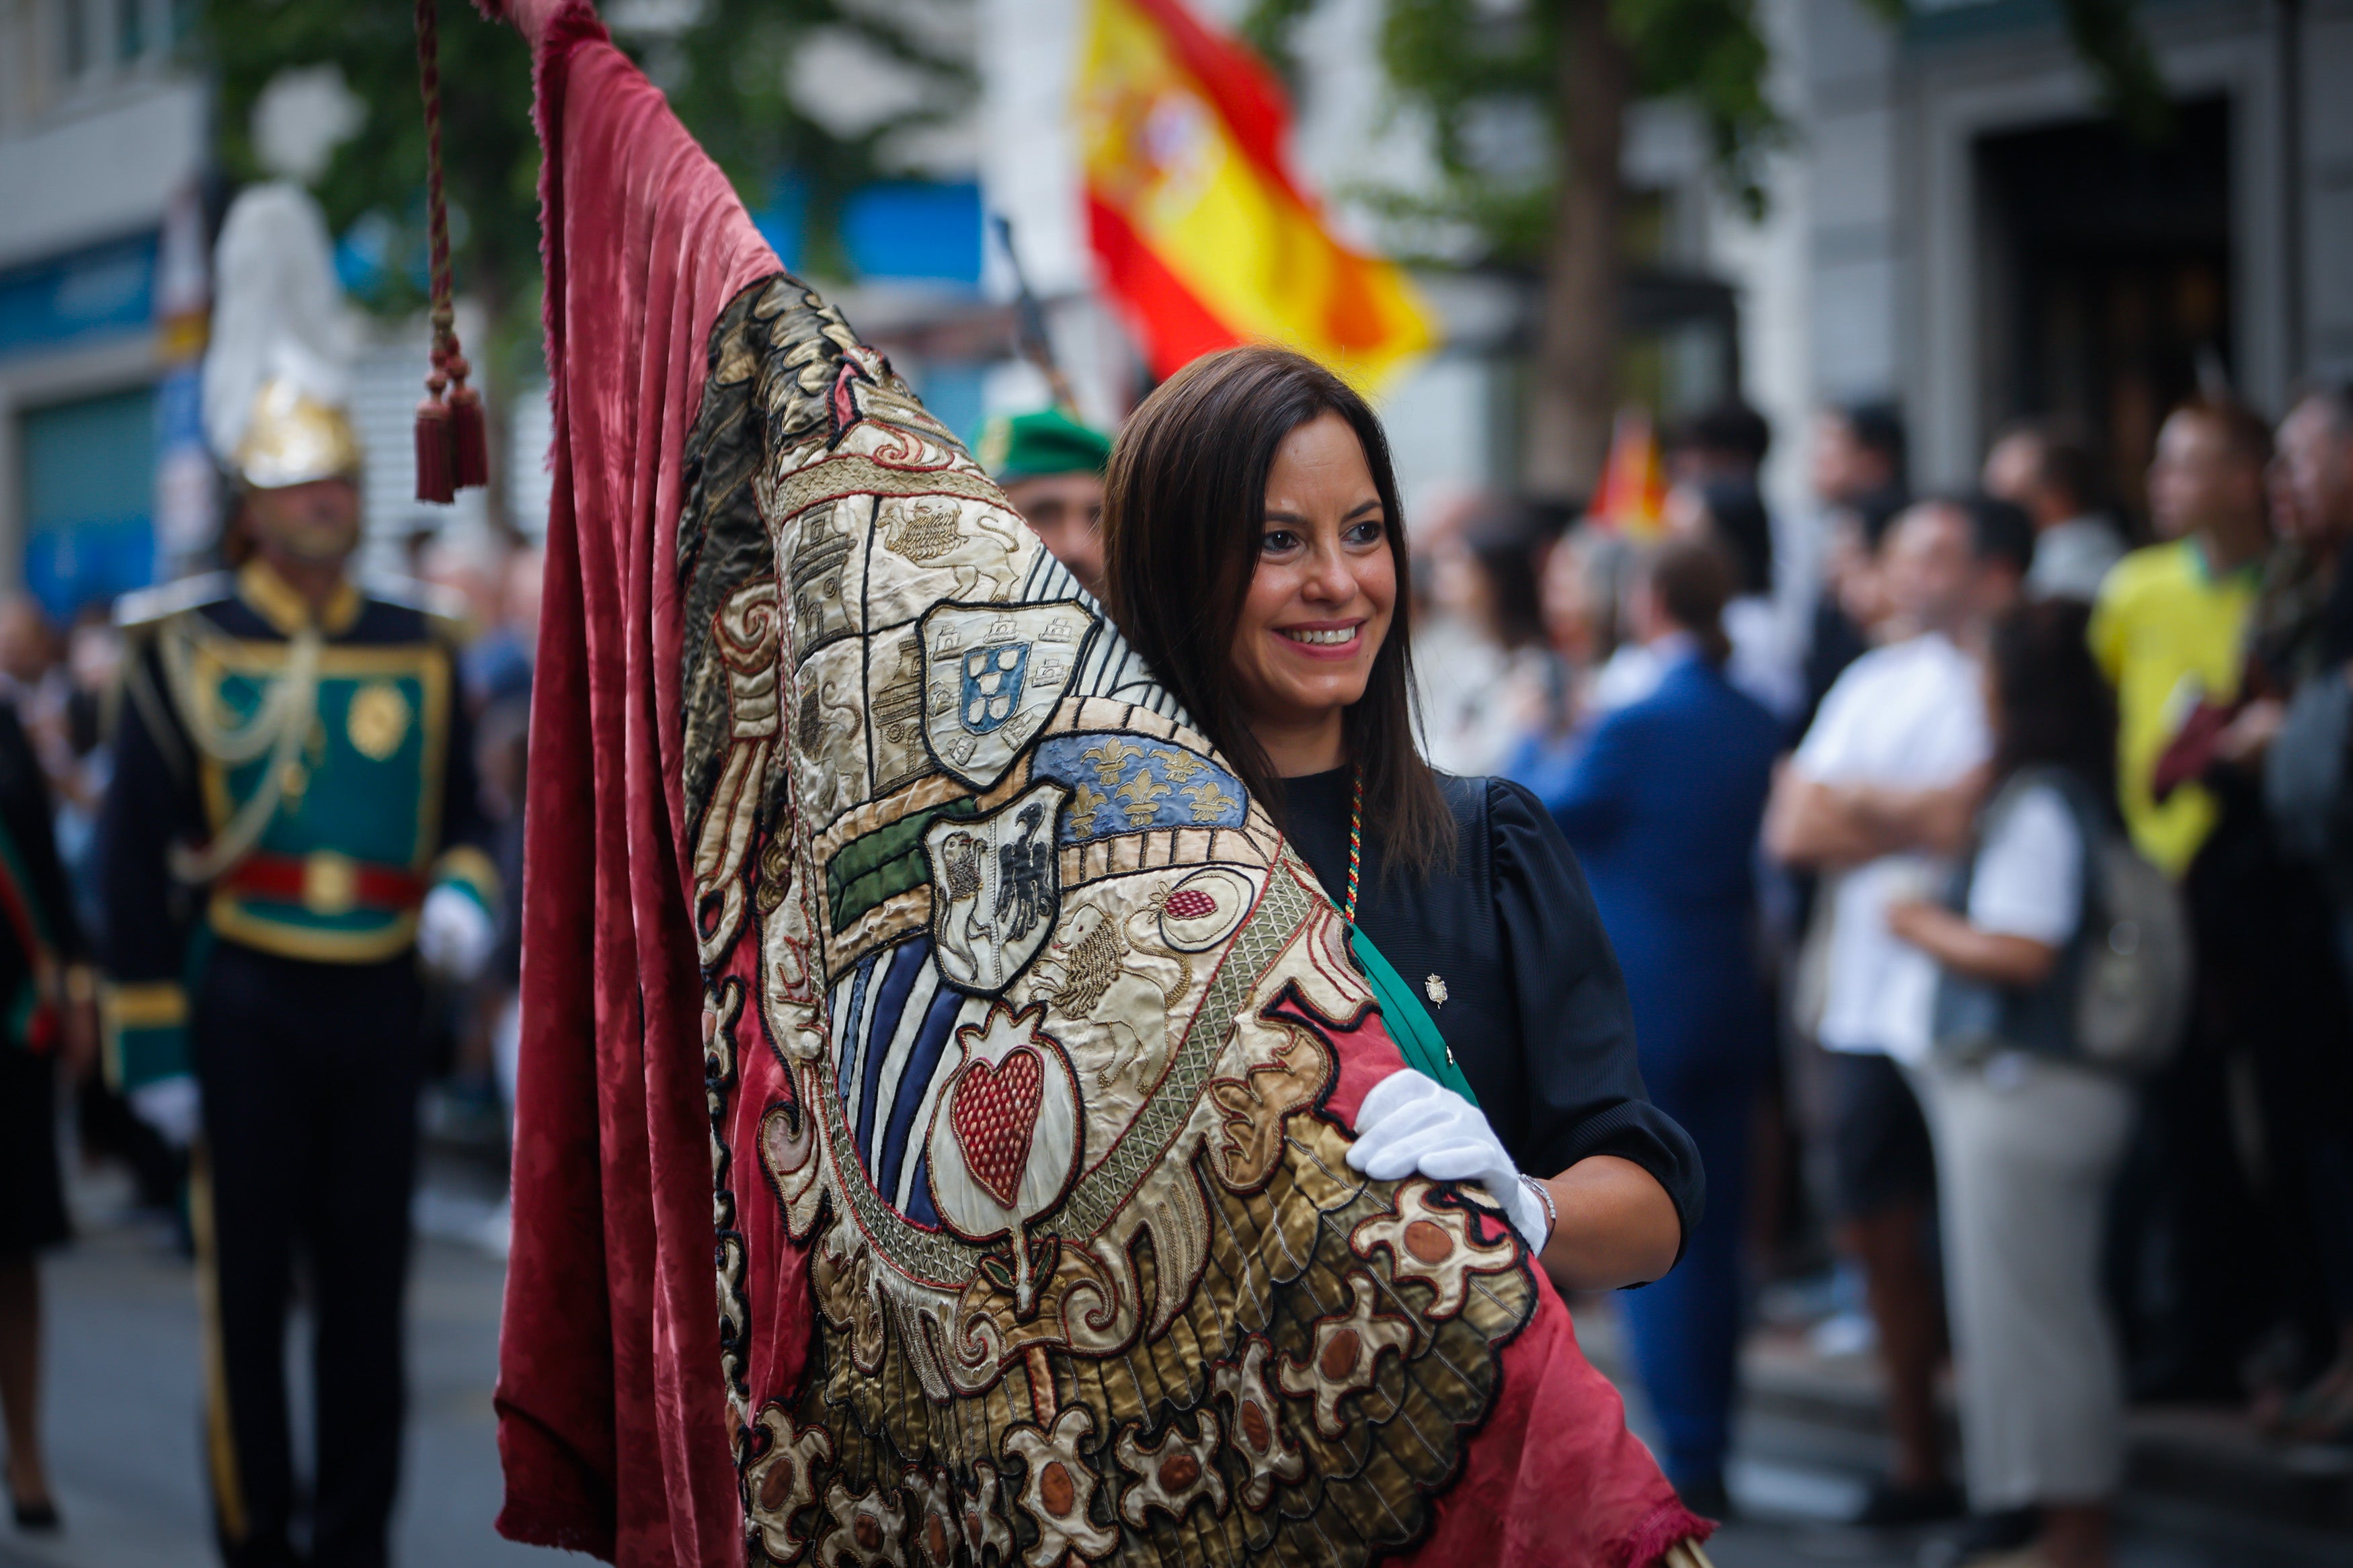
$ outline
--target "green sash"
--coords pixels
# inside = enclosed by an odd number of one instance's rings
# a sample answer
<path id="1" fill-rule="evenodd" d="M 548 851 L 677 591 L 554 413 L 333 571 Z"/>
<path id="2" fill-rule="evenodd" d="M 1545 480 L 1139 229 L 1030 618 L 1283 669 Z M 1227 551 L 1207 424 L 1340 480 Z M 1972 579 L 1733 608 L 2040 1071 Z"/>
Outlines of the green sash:
<path id="1" fill-rule="evenodd" d="M 1478 1098 L 1419 996 L 1358 926 L 1351 925 L 1348 943 L 1376 995 L 1383 1019 L 1407 1066 L 1478 1105 Z"/>

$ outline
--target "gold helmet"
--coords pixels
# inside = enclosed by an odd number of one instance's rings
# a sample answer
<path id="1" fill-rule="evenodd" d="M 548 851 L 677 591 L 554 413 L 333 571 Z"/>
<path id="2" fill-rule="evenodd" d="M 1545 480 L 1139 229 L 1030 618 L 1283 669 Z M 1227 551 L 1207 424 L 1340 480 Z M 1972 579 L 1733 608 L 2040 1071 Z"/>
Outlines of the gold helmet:
<path id="1" fill-rule="evenodd" d="M 363 452 L 345 406 L 358 341 L 335 274 L 328 229 L 314 200 L 295 185 L 271 182 L 241 192 L 225 217 L 215 252 L 213 319 L 204 373 L 203 408 L 208 440 L 219 460 L 248 488 L 270 490 L 327 479 L 358 479 Z"/>
<path id="2" fill-rule="evenodd" d="M 244 432 L 230 458 L 230 466 L 242 483 L 256 489 L 280 489 L 334 477 L 358 480 L 363 468 L 363 451 L 346 411 L 318 398 L 289 378 L 272 377 L 257 389 Z"/>

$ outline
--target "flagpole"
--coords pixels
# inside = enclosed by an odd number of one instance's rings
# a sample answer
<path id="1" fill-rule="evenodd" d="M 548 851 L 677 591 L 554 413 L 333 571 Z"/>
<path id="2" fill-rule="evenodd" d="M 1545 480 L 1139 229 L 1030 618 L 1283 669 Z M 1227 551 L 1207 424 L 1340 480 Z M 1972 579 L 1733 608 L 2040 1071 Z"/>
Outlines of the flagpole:
<path id="1" fill-rule="evenodd" d="M 1016 288 L 1017 339 L 1020 353 L 1045 374 L 1055 405 L 1075 418 L 1080 413 L 1073 392 L 1057 360 L 1047 330 L 1042 305 L 1030 288 L 1017 248 L 1011 221 L 1002 214 L 994 215 L 995 226 L 1008 259 Z"/>

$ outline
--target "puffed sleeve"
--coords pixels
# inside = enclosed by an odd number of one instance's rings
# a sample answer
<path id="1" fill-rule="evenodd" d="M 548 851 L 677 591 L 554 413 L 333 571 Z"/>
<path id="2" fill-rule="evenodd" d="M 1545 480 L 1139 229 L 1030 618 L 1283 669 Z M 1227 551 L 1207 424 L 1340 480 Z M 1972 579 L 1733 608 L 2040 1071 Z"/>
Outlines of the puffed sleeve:
<path id="1" fill-rule="evenodd" d="M 1548 1177 L 1591 1155 L 1611 1153 L 1650 1171 L 1672 1198 L 1688 1239 L 1704 1211 L 1705 1176 L 1689 1134 L 1647 1099 L 1637 1063 L 1631 1012 L 1622 976 L 1581 868 L 1552 818 L 1525 787 L 1501 779 L 1490 782 L 1488 801 L 1496 909 L 1522 1021 L 1529 1105 L 1526 1134 L 1518 1156 L 1525 1170 Z"/>

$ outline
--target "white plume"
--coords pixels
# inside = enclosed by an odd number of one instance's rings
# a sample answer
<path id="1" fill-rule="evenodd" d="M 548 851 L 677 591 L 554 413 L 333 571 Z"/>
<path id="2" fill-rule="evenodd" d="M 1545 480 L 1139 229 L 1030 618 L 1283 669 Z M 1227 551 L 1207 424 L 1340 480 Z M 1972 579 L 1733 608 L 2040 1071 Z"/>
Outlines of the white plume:
<path id="1" fill-rule="evenodd" d="M 229 207 L 216 247 L 214 276 L 215 302 L 203 379 L 203 415 L 207 439 L 216 456 L 228 462 L 243 437 L 261 385 L 273 379 L 284 380 L 327 406 L 340 408 L 348 403 L 351 364 L 358 350 L 358 334 L 335 275 L 329 231 L 315 199 L 295 184 L 274 182 L 246 188 Z"/>

